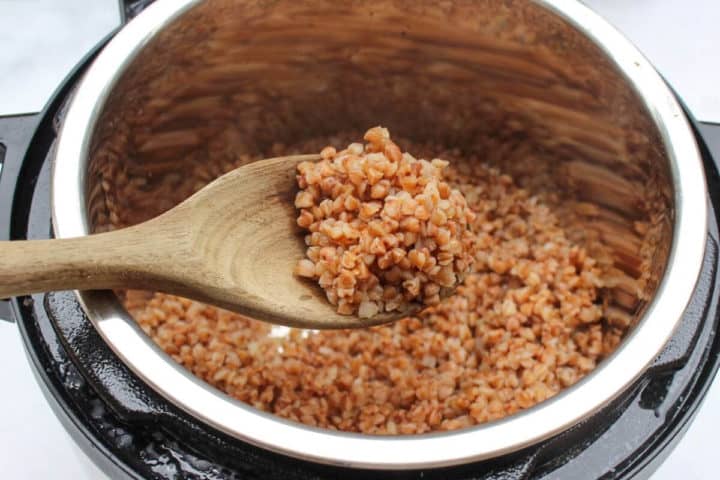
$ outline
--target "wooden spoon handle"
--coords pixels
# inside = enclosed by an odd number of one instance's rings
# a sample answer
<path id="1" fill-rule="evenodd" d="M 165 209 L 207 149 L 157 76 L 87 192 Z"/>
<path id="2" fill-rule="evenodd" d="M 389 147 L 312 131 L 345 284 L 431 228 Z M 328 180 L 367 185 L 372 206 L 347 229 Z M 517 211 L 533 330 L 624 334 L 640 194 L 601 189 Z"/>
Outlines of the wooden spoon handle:
<path id="1" fill-rule="evenodd" d="M 143 280 L 143 275 L 147 275 L 152 261 L 147 248 L 138 248 L 144 245 L 152 244 L 145 229 L 132 228 L 117 231 L 75 238 L 63 239 L 0 242 L 0 298 L 22 295 L 32 293 L 58 290 L 122 288 L 131 286 L 139 288 L 148 283 L 148 279 Z"/>

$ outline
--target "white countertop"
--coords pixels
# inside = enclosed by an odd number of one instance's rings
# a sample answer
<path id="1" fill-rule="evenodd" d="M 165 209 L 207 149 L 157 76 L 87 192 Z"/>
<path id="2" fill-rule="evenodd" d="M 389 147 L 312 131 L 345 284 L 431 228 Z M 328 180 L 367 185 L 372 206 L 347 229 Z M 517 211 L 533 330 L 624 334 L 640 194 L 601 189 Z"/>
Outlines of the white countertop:
<path id="1" fill-rule="evenodd" d="M 117 0 L 0 0 L 0 95 L 0 116 L 39 111 L 54 89 L 85 52 L 118 24 Z M 720 2 L 713 0 L 586 0 L 585 3 L 598 10 L 635 42 L 677 90 L 699 120 L 720 123 Z M 98 480 L 105 477 L 79 452 L 54 415 L 36 383 L 22 348 L 16 325 L 0 322 L 0 385 L 4 386 L 0 399 L 0 470 L 2 477 L 11 480 L 51 479 Z M 716 478 L 716 432 L 720 425 L 720 382 L 715 381 L 695 421 L 676 449 L 654 475 L 653 480 L 707 480 Z"/>

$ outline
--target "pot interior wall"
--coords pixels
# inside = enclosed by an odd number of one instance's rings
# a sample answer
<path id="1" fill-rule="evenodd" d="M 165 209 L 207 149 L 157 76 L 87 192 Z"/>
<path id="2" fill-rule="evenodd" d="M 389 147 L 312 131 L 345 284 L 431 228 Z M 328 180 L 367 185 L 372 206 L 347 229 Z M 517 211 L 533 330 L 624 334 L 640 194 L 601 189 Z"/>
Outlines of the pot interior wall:
<path id="1" fill-rule="evenodd" d="M 657 130 L 637 95 L 600 49 L 558 16 L 530 1 L 418 1 L 384 0 L 341 2 L 329 0 L 293 0 L 259 1 L 208 0 L 196 6 L 155 37 L 136 58 L 112 92 L 96 129 L 87 176 L 88 215 L 94 232 L 135 224 L 167 210 L 219 175 L 258 156 L 272 156 L 274 143 L 291 144 L 310 138 L 350 131 L 359 132 L 378 124 L 388 127 L 394 136 L 476 152 L 558 209 L 571 234 L 608 266 L 605 293 L 608 322 L 631 323 L 651 297 L 666 263 L 671 236 L 673 194 L 666 158 Z"/>

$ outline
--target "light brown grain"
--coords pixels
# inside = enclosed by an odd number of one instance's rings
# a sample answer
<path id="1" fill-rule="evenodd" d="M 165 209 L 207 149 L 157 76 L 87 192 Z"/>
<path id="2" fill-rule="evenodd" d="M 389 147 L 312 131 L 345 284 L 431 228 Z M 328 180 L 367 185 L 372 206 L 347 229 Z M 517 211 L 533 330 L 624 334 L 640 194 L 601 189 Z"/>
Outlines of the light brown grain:
<path id="1" fill-rule="evenodd" d="M 451 188 L 443 179 L 443 171 L 448 165 L 448 161 L 415 159 L 410 153 L 402 151 L 391 139 L 387 129 L 375 126 L 365 133 L 366 145 L 355 143 L 340 152 L 330 145 L 321 151 L 321 160 L 298 164 L 297 182 L 300 189 L 295 198 L 295 207 L 300 211 L 297 225 L 306 230 L 307 258 L 300 260 L 293 272 L 298 276 L 313 279 L 325 290 L 328 300 L 342 314 L 356 314 L 362 318 L 370 318 L 381 312 L 407 312 L 412 304 L 435 305 L 440 302 L 440 289 L 454 289 L 462 280 L 474 261 L 475 236 L 469 227 L 475 216 L 458 190 Z"/>
<path id="2" fill-rule="evenodd" d="M 266 324 L 195 302 L 160 294 L 128 292 L 125 304 L 141 326 L 162 348 L 197 376 L 250 405 L 305 424 L 348 431 L 385 434 L 409 434 L 460 428 L 504 417 L 543 401 L 578 381 L 614 350 L 629 326 L 607 309 L 602 280 L 608 272 L 581 246 L 572 242 L 551 208 L 529 192 L 516 186 L 512 178 L 484 165 L 482 158 L 435 146 L 398 142 L 401 146 L 427 158 L 440 157 L 450 161 L 446 177 L 449 185 L 461 192 L 476 215 L 473 226 L 479 237 L 475 265 L 454 294 L 418 317 L 407 318 L 387 326 L 345 331 L 274 330 Z M 292 147 L 278 147 L 276 152 L 319 151 L 328 140 L 319 140 Z M 355 137 L 348 136 L 333 143 L 335 149 Z"/>

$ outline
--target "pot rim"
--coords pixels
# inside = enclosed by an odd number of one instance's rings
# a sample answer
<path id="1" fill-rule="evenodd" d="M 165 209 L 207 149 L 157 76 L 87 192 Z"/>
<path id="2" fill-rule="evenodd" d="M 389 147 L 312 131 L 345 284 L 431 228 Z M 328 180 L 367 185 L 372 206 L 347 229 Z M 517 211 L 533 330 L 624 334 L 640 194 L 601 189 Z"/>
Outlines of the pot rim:
<path id="1" fill-rule="evenodd" d="M 659 353 L 676 328 L 691 297 L 700 272 L 706 240 L 707 189 L 700 156 L 692 130 L 678 102 L 661 77 L 632 44 L 602 18 L 576 0 L 532 0 L 561 17 L 599 46 L 634 88 L 658 130 L 667 152 L 674 189 L 675 217 L 672 242 L 665 273 L 651 302 L 636 326 L 615 352 L 582 380 L 552 398 L 507 418 L 456 431 L 409 436 L 376 436 L 326 430 L 302 425 L 261 411 L 232 398 L 192 375 L 156 346 L 109 291 L 75 292 L 94 327 L 122 361 L 156 392 L 192 416 L 236 438 L 277 453 L 324 464 L 371 469 L 414 469 L 449 466 L 492 458 L 524 448 L 559 433 L 607 405 L 640 376 Z M 68 109 L 59 137 L 52 172 L 51 196 L 54 232 L 57 239 L 88 235 L 85 190 L 85 170 L 92 133 L 104 105 L 120 77 L 150 39 L 202 0 L 158 0 L 123 28 L 98 56 L 81 82 Z"/>

